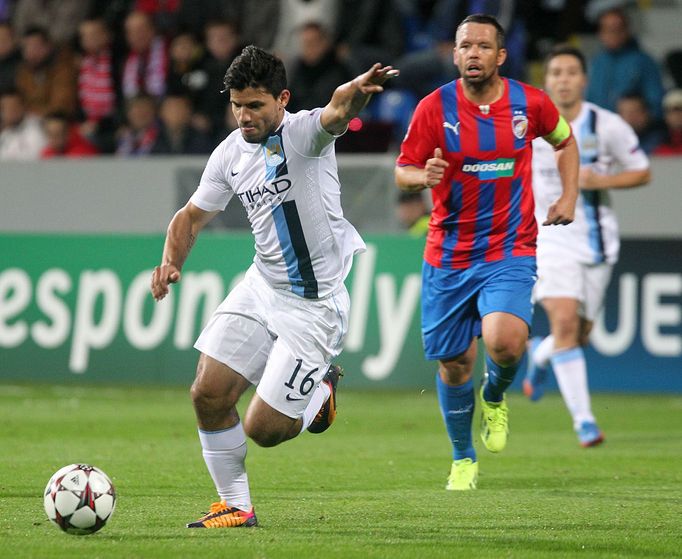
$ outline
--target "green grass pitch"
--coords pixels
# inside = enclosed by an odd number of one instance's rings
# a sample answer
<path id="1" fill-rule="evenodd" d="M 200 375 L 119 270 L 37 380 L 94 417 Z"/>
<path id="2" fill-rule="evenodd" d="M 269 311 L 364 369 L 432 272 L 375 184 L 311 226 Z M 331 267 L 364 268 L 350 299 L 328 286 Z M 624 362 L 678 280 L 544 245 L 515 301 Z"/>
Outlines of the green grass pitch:
<path id="1" fill-rule="evenodd" d="M 514 392 L 510 396 L 511 439 L 504 453 L 492 456 L 477 442 L 480 465 L 479 490 L 463 494 L 444 491 L 451 453 L 433 392 L 372 392 L 340 391 L 338 421 L 325 435 L 306 434 L 277 448 L 261 449 L 250 443 L 247 461 L 254 502 L 261 526 L 257 529 L 187 530 L 183 524 L 196 518 L 215 499 L 212 484 L 202 460 L 187 390 L 172 388 L 65 387 L 0 385 L 0 555 L 10 558 L 187 558 L 191 557 L 274 558 L 556 558 L 679 557 L 682 552 L 682 400 L 679 396 L 595 395 L 592 402 L 608 441 L 601 448 L 581 449 L 575 439 L 566 410 L 556 393 L 533 405 Z M 80 537 L 63 534 L 44 517 L 41 492 L 54 470 L 71 462 L 89 462 L 110 474 L 120 495 L 111 523 L 95 535 Z"/>

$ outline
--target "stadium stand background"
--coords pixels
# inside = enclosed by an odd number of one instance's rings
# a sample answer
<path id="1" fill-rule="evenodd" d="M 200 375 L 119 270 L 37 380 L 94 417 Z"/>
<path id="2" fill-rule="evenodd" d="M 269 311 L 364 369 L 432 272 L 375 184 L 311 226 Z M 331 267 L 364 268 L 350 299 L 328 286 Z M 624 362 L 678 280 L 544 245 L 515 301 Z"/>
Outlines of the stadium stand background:
<path id="1" fill-rule="evenodd" d="M 3 354 L 0 379 L 150 380 L 185 383 L 192 375 L 194 356 L 189 346 L 174 343 L 178 335 L 177 303 L 165 335 L 152 340 L 155 312 L 150 304 L 142 302 L 139 321 L 126 322 L 126 309 L 144 294 L 144 273 L 157 262 L 169 218 L 185 201 L 196 185 L 207 156 L 149 155 L 130 159 L 110 154 L 87 158 L 24 162 L 0 161 L 0 299 L 7 304 L 0 318 L 0 344 Z M 395 216 L 396 193 L 392 172 L 397 141 L 407 121 L 413 97 L 394 89 L 369 108 L 354 131 L 349 132 L 341 151 L 364 149 L 366 153 L 342 153 L 339 158 L 343 203 L 347 216 L 368 238 L 371 252 L 359 259 L 349 283 L 357 309 L 344 356 L 350 368 L 359 372 L 348 381 L 360 385 L 430 385 L 431 375 L 414 375 L 425 368 L 419 341 L 418 287 L 422 241 L 404 235 Z M 653 182 L 647 188 L 613 194 L 624 239 L 622 263 L 617 268 L 592 358 L 598 360 L 593 385 L 598 390 L 682 390 L 682 230 L 680 226 L 682 157 L 653 157 Z M 663 63 L 668 52 L 680 48 L 676 26 L 682 15 L 680 1 L 652 1 L 627 4 L 638 14 L 636 31 L 647 50 Z M 224 289 L 248 264 L 252 245 L 242 233 L 247 224 L 239 206 L 233 203 L 211 228 L 204 245 L 207 251 L 238 247 L 239 259 L 226 261 L 224 269 L 210 271 Z M 102 335 L 103 292 L 83 292 L 80 283 L 102 271 L 111 270 L 121 283 L 124 298 L 118 302 L 118 321 L 106 345 L 77 331 L 93 319 L 92 330 Z M 61 314 L 50 315 L 54 321 L 62 315 L 64 334 L 40 310 L 38 287 L 49 270 L 56 271 L 49 281 L 63 282 Z M 615 2 L 567 2 L 566 6 L 580 5 L 581 13 L 571 15 L 579 32 L 557 38 L 571 38 L 589 51 L 595 47 L 594 30 L 583 9 Z M 135 2 L 91 2 L 92 10 L 105 10 L 115 30 Z M 544 36 L 528 47 L 528 76 L 533 79 L 542 50 L 548 47 Z M 39 322 L 55 336 L 42 345 L 36 341 Z M 89 297 L 95 317 L 79 316 L 78 305 Z M 237 17 L 248 2 L 225 2 Z M 173 29 L 173 17 L 157 13 L 161 26 Z M 261 2 L 264 10 L 278 10 L 279 2 Z M 190 264 L 206 272 L 200 253 Z M 243 30 L 259 29 L 257 22 L 243 20 Z M 187 16 L 186 22 L 200 30 L 203 21 Z M 276 44 L 276 29 L 261 39 Z M 394 128 L 377 126 L 393 118 L 398 122 Z M 667 88 L 675 86 L 671 74 L 664 72 Z M 1 10 L 12 2 L 0 4 L 0 20 L 12 14 Z M 17 285 L 29 287 L 26 294 L 16 292 Z M 202 2 L 195 0 L 181 5 L 198 7 Z M 153 9 L 155 1 L 137 3 Z M 285 2 L 291 10 L 297 2 Z M 120 30 L 115 40 L 122 45 Z M 342 2 L 347 7 L 358 3 Z"/>

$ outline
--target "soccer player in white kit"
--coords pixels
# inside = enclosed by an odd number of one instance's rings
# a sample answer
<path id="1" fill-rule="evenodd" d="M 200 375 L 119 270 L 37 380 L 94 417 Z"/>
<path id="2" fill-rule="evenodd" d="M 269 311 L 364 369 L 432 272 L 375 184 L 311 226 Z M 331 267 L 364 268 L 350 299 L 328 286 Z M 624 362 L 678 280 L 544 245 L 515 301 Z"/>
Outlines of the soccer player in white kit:
<path id="1" fill-rule="evenodd" d="M 580 443 L 584 447 L 596 446 L 605 440 L 591 409 L 584 349 L 595 318 L 603 304 L 604 297 L 619 250 L 618 222 L 609 202 L 608 189 L 637 187 L 645 184 L 650 180 L 649 161 L 639 145 L 637 135 L 620 116 L 584 100 L 583 95 L 587 83 L 585 58 L 581 51 L 568 45 L 559 45 L 550 52 L 545 65 L 545 88 L 564 118 L 570 122 L 579 148 L 581 162 L 580 177 L 581 195 L 578 200 L 574 222 L 564 228 L 540 227 L 537 242 L 538 279 L 533 297 L 541 302 L 549 318 L 551 336 L 531 339 L 528 371 L 523 386 L 525 394 L 535 401 L 542 396 L 550 365 L 553 370 Z M 561 195 L 561 184 L 551 147 L 543 141 L 533 141 L 533 185 L 536 218 L 541 224 L 545 218 L 549 205 Z"/>
<path id="2" fill-rule="evenodd" d="M 330 362 L 340 353 L 348 325 L 349 297 L 343 282 L 350 269 L 353 255 L 366 248 L 358 233 L 342 214 L 334 142 L 368 101 L 397 70 L 377 64 L 348 83 L 338 86 L 326 107 L 290 114 L 285 110 L 290 97 L 282 60 L 254 46 L 247 46 L 233 62 L 225 75 L 225 85 L 239 127 L 212 152 L 197 188 L 185 207 L 177 212 L 169 225 L 161 263 L 153 272 L 151 289 L 156 301 L 168 294 L 169 284 L 180 280 L 180 271 L 201 229 L 235 197 L 245 206 L 255 240 L 255 257 L 243 280 L 218 307 L 194 345 L 201 353 L 191 394 L 197 418 L 204 459 L 220 498 L 201 519 L 186 525 L 192 528 L 248 527 L 258 524 L 251 500 L 245 464 L 246 435 L 262 447 L 274 446 L 300 434 L 305 429 L 318 434 L 327 429 L 336 416 L 335 390 L 341 370 Z M 250 385 L 258 385 L 242 423 L 236 409 L 237 400 Z"/>

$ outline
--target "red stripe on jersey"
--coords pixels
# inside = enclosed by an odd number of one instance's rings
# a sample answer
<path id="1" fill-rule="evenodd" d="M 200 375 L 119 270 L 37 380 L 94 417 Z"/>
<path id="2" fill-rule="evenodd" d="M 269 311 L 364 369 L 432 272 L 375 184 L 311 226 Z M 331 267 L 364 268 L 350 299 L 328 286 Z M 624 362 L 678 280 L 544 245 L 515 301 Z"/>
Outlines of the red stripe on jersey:
<path id="1" fill-rule="evenodd" d="M 466 268 L 476 261 L 495 261 L 511 255 L 534 255 L 537 230 L 533 214 L 530 142 L 536 137 L 548 135 L 555 127 L 559 117 L 558 112 L 547 96 L 541 91 L 525 84 L 504 79 L 505 91 L 503 97 L 488 107 L 480 107 L 467 99 L 463 92 L 461 80 L 447 84 L 423 99 L 414 113 L 410 128 L 401 148 L 398 164 L 423 167 L 436 148 L 442 149 L 444 157 L 449 163 L 442 182 L 432 189 L 433 211 L 424 257 L 433 267 Z"/>

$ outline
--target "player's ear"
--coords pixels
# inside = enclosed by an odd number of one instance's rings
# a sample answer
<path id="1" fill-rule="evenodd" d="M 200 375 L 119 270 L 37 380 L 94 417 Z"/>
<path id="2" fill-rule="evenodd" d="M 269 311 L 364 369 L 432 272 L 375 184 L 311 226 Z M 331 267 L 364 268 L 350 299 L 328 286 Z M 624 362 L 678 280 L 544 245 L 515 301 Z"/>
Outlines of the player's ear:
<path id="1" fill-rule="evenodd" d="M 291 94 L 289 90 L 285 89 L 279 94 L 279 95 L 277 99 L 279 106 L 282 108 L 286 107 L 290 99 Z"/>
<path id="2" fill-rule="evenodd" d="M 497 66 L 500 67 L 503 65 L 506 60 L 507 56 L 507 50 L 504 48 L 502 48 L 498 50 L 497 59 Z"/>

